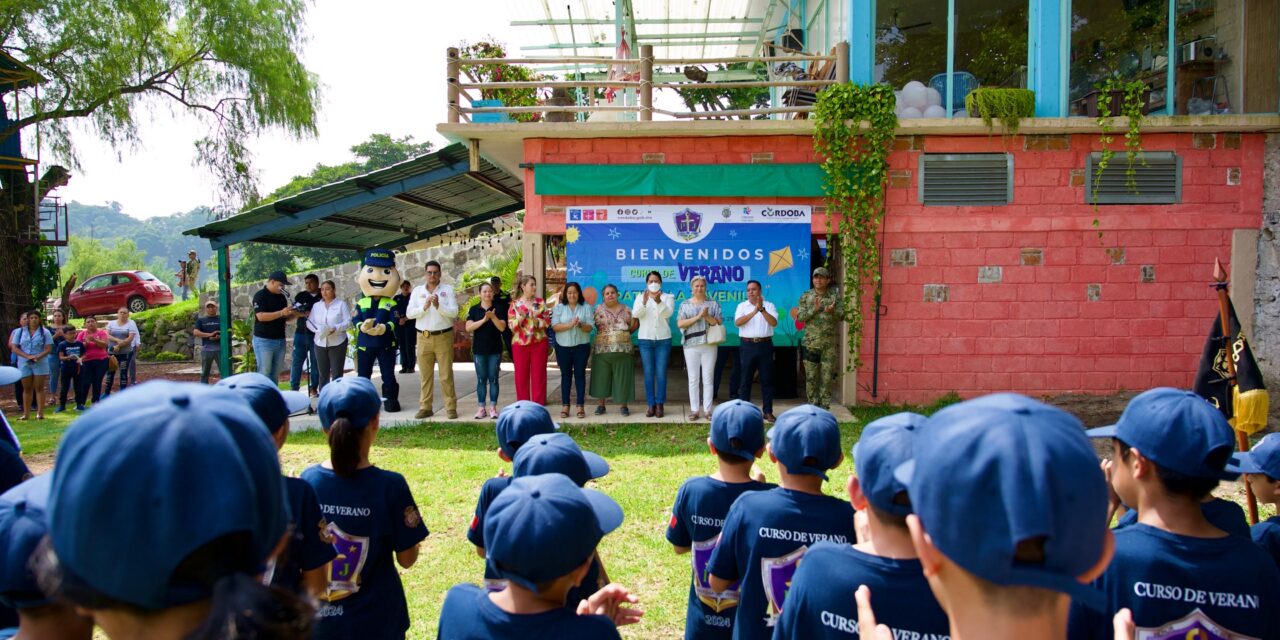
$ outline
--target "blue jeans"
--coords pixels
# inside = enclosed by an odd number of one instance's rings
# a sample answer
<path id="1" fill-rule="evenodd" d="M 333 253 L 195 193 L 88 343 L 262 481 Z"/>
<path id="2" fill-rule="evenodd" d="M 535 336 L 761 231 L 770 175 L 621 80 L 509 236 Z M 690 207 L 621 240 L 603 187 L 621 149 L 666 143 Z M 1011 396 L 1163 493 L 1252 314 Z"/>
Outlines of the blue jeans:
<path id="1" fill-rule="evenodd" d="M 296 331 L 293 339 L 292 358 L 290 378 L 290 389 L 296 391 L 300 388 L 301 375 L 304 363 L 308 366 L 308 384 L 310 389 L 318 389 L 318 382 L 315 357 L 313 353 L 314 335 L 300 331 Z"/>
<path id="2" fill-rule="evenodd" d="M 265 375 L 274 382 L 278 382 L 279 373 L 283 367 L 285 343 L 285 339 L 270 339 L 253 336 L 252 345 L 256 359 L 259 373 Z"/>
<path id="3" fill-rule="evenodd" d="M 475 364 L 477 402 L 478 406 L 484 406 L 487 398 L 490 404 L 496 405 L 498 400 L 501 353 L 497 354 L 473 354 L 473 360 Z"/>
<path id="4" fill-rule="evenodd" d="M 654 340 L 640 339 L 639 344 L 643 370 L 646 401 L 648 405 L 664 404 L 666 399 L 667 369 L 671 344 L 670 340 Z"/>
<path id="5" fill-rule="evenodd" d="M 571 395 L 571 387 L 577 391 L 578 406 L 585 405 L 586 396 L 585 392 L 586 368 L 592 345 L 588 343 L 570 347 L 563 347 L 558 345 L 555 347 L 557 363 L 561 373 L 561 391 L 562 403 L 565 407 L 570 405 Z"/>

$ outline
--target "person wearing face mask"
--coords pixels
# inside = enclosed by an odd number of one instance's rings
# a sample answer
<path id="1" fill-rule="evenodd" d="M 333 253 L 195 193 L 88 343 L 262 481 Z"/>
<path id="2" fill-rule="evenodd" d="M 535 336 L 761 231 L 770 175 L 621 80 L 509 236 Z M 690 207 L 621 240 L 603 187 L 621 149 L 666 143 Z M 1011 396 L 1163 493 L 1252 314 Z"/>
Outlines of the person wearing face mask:
<path id="1" fill-rule="evenodd" d="M 669 319 L 674 314 L 674 295 L 662 292 L 662 276 L 656 271 L 650 271 L 646 278 L 646 291 L 635 299 L 632 308 L 633 317 L 639 321 L 638 335 L 644 378 L 645 393 L 648 406 L 646 417 L 664 417 L 664 406 L 666 394 L 666 373 L 671 344 L 671 331 Z"/>

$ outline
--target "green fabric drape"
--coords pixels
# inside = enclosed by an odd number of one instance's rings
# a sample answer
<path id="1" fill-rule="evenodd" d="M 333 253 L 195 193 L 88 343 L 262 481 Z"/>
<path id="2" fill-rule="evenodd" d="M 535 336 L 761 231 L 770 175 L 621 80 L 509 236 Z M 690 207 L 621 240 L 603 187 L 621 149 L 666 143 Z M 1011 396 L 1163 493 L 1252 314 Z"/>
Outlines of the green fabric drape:
<path id="1" fill-rule="evenodd" d="M 728 164 L 664 165 L 642 164 L 602 165 L 579 164 L 539 164 L 534 167 L 535 193 L 539 195 L 580 196 L 694 196 L 717 197 L 823 197 L 823 171 L 818 164 Z"/>

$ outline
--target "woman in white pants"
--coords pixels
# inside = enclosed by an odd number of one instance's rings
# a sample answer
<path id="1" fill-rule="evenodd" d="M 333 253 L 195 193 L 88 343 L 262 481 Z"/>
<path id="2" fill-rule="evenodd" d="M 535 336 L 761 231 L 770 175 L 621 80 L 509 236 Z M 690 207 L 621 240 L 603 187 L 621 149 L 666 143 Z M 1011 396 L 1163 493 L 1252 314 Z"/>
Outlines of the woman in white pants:
<path id="1" fill-rule="evenodd" d="M 677 318 L 677 325 L 683 335 L 683 351 L 688 373 L 690 406 L 691 410 L 690 420 L 698 420 L 704 417 L 710 419 L 717 346 L 707 343 L 707 331 L 709 327 L 724 324 L 721 309 L 717 302 L 706 297 L 706 278 L 696 275 L 689 283 L 693 295 L 681 304 Z"/>
<path id="2" fill-rule="evenodd" d="M 321 391 L 329 382 L 343 377 L 348 344 L 347 330 L 353 326 L 350 311 L 345 301 L 336 298 L 336 284 L 329 279 L 321 285 L 321 300 L 313 304 L 306 324 L 314 334 L 312 356 L 317 365 L 318 380 L 316 388 Z"/>

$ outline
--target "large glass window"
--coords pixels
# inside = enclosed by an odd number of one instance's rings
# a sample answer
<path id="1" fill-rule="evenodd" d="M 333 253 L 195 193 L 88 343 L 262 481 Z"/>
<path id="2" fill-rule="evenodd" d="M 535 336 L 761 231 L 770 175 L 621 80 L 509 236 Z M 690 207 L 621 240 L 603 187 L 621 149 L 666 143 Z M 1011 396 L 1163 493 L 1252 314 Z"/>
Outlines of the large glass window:
<path id="1" fill-rule="evenodd" d="M 899 93 L 899 117 L 907 119 L 922 117 L 943 117 L 946 112 L 945 106 L 948 16 L 946 2 L 938 0 L 877 0 L 876 80 L 893 86 Z M 956 0 L 956 6 L 951 108 L 954 115 L 963 116 L 964 95 L 978 86 L 1007 87 L 1025 87 L 1028 44 L 1027 0 Z"/>
<path id="2" fill-rule="evenodd" d="M 1276 113 L 1280 87 L 1275 71 L 1280 55 L 1275 44 L 1280 33 L 1280 4 L 1270 0 L 1073 0 L 1069 90 L 1070 114 L 1090 116 L 1097 114 L 1098 84 L 1109 77 L 1146 83 L 1150 90 L 1146 112 L 1202 115 L 1236 113 Z M 1169 13 L 1174 10 L 1174 50 L 1169 49 Z"/>

